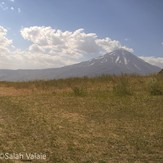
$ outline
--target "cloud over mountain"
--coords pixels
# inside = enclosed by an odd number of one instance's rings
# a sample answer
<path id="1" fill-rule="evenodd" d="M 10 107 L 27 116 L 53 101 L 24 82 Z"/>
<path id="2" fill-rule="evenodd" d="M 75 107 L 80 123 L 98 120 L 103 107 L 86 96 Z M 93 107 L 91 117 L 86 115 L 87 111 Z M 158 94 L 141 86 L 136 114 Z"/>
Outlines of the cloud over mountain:
<path id="1" fill-rule="evenodd" d="M 54 29 L 51 27 L 39 26 L 35 26 L 26 28 L 22 28 L 20 32 L 25 41 L 30 41 L 31 43 L 27 50 L 12 48 L 10 47 L 14 47 L 13 41 L 7 38 L 7 29 L 0 26 L 0 69 L 28 69 L 47 68 L 51 68 L 60 67 L 80 62 L 112 51 L 118 48 L 123 48 L 131 52 L 134 50 L 124 46 L 117 40 L 112 40 L 109 38 L 100 38 L 94 33 L 85 33 L 83 29 L 78 29 L 74 31 L 63 31 L 58 29 Z"/>
<path id="2" fill-rule="evenodd" d="M 86 33 L 85 34 L 84 29 L 79 29 L 72 32 L 68 31 L 64 31 L 52 29 L 51 27 L 47 27 L 41 26 L 43 27 L 33 26 L 35 27 L 25 28 L 20 31 L 23 37 L 23 38 L 32 42 L 32 45 L 28 49 L 32 52 L 37 52 L 44 53 L 52 55 L 57 55 L 66 54 L 67 56 L 82 57 L 90 57 L 90 55 L 97 55 L 112 51 L 118 48 L 121 48 L 122 46 L 119 41 L 113 40 L 109 39 L 111 38 L 99 39 L 98 36 L 94 33 Z M 126 47 L 122 47 L 128 50 L 132 51 L 133 50 Z"/>
<path id="3" fill-rule="evenodd" d="M 161 68 L 163 68 L 163 58 L 161 57 L 156 57 L 152 56 L 146 57 L 148 56 L 141 56 L 140 58 L 149 63 L 153 65 L 155 65 Z"/>

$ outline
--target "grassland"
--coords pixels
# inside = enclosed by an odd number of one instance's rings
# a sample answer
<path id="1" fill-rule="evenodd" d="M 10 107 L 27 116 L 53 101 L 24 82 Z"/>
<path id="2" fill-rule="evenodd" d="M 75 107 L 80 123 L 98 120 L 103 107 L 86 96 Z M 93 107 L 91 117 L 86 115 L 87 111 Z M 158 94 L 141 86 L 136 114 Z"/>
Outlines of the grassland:
<path id="1" fill-rule="evenodd" d="M 46 161 L 36 160 L 32 160 L 29 162 L 70 163 L 114 163 L 118 162 L 122 163 L 143 162 L 159 163 L 163 162 L 163 75 L 157 75 L 141 77 L 132 75 L 134 76 L 122 76 L 118 77 L 112 76 L 105 76 L 94 78 L 76 78 L 61 80 L 44 81 L 22 82 L 0 82 L 0 153 L 42 153 L 47 155 Z M 20 160 L 0 160 L 1 162 L 23 162 Z"/>

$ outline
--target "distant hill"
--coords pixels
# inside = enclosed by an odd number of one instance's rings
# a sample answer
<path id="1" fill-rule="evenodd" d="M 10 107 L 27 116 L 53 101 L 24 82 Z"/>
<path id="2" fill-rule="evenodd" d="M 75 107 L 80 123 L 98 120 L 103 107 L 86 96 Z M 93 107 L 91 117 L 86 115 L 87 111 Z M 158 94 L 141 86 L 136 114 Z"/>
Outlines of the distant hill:
<path id="1" fill-rule="evenodd" d="M 154 73 L 158 73 L 161 69 L 158 67 L 150 64 L 139 58 L 133 54 L 123 49 L 118 49 L 114 51 L 90 60 L 76 64 L 67 66 L 60 68 L 56 68 L 37 70 L 0 70 L 0 81 L 20 81 L 39 80 L 43 80 L 56 79 L 74 77 L 82 77 L 84 76 L 91 77 L 103 75 L 112 75 L 131 74 L 146 75 Z"/>
<path id="2" fill-rule="evenodd" d="M 159 74 L 163 74 L 163 68 L 159 73 Z"/>

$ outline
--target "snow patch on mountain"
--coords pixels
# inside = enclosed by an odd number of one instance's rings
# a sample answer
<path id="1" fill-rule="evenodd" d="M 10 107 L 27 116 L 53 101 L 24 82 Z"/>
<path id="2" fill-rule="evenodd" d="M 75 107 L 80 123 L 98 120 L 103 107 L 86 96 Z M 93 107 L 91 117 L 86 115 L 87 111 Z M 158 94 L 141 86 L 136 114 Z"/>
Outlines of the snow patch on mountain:
<path id="1" fill-rule="evenodd" d="M 116 59 L 115 63 L 117 63 L 119 61 L 120 57 L 118 56 Z"/>
<path id="2" fill-rule="evenodd" d="M 124 62 L 126 66 L 128 63 L 126 58 L 124 56 Z"/>

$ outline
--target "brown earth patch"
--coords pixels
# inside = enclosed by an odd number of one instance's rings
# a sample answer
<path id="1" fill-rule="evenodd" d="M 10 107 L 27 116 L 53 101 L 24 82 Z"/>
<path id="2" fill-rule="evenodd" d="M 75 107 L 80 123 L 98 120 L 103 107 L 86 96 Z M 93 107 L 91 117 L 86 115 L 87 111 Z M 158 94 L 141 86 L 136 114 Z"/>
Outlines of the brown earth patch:
<path id="1" fill-rule="evenodd" d="M 12 87 L 7 87 L 9 88 L 5 87 L 0 87 L 0 96 L 14 96 L 27 95 L 32 93 L 32 90 L 28 89 L 16 89 Z"/>

